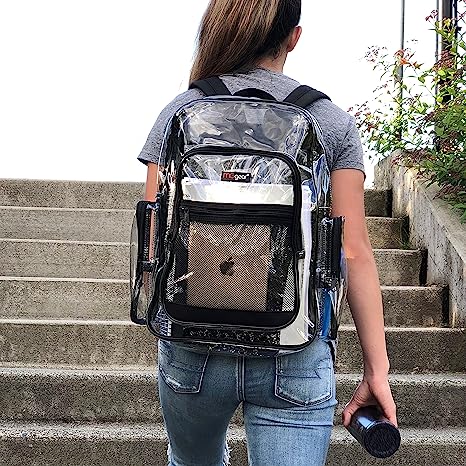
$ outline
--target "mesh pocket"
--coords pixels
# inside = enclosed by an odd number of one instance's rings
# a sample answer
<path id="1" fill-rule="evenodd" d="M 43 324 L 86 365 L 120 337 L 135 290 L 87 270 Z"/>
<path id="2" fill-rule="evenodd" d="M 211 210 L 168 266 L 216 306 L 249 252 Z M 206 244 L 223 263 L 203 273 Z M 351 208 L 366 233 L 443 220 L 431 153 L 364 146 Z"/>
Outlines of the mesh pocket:
<path id="1" fill-rule="evenodd" d="M 234 325 L 236 321 L 233 314 L 244 313 L 257 314 L 257 325 L 261 326 L 267 319 L 261 318 L 259 314 L 270 313 L 294 312 L 296 301 L 295 269 L 293 260 L 292 231 L 290 217 L 285 216 L 281 223 L 262 217 L 256 213 L 252 216 L 243 215 L 243 221 L 231 222 L 231 216 L 226 213 L 221 215 L 216 212 L 214 221 L 201 220 L 194 214 L 188 213 L 182 216 L 172 252 L 173 258 L 167 278 L 165 300 L 170 315 L 170 304 L 176 305 L 178 310 L 183 309 L 188 322 L 195 317 L 195 310 L 211 311 L 209 316 L 203 315 L 203 323 L 228 323 Z M 231 312 L 231 316 L 225 320 L 226 313 L 221 311 Z"/>

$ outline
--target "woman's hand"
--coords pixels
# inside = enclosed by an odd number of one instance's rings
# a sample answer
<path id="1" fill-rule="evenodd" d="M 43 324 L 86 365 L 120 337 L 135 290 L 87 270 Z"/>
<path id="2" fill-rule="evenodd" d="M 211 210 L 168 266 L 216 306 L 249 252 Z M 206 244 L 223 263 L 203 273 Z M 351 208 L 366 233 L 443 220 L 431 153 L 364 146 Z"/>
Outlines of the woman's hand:
<path id="1" fill-rule="evenodd" d="M 378 405 L 384 416 L 393 424 L 397 427 L 396 407 L 389 384 L 387 376 L 364 376 L 362 381 L 356 389 L 351 400 L 346 406 L 342 414 L 343 425 L 346 427 L 350 424 L 352 416 L 356 410 L 362 407 L 372 405 Z"/>

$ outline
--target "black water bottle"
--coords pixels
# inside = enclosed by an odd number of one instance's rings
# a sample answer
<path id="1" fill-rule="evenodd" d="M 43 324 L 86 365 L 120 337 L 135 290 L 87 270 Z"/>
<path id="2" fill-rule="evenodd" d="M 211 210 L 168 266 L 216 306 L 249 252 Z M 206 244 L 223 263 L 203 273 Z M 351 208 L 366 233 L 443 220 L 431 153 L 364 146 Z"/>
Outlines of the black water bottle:
<path id="1" fill-rule="evenodd" d="M 401 441 L 401 436 L 399 430 L 383 416 L 377 406 L 368 406 L 358 409 L 353 415 L 348 430 L 352 435 L 366 450 L 371 455 L 377 458 L 387 458 L 393 455 L 399 449 Z"/>

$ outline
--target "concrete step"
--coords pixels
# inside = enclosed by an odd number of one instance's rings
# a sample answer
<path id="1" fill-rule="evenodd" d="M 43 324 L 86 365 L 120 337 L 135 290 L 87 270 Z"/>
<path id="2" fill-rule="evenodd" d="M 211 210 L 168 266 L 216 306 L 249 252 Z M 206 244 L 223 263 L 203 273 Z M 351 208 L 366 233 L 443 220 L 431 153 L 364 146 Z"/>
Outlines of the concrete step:
<path id="1" fill-rule="evenodd" d="M 157 396 L 157 379 L 155 371 L 116 371 L 21 368 L 0 368 L 0 419 L 21 421 L 106 422 L 162 422 L 161 412 Z M 411 375 L 393 374 L 390 378 L 392 391 L 397 402 L 397 412 L 400 425 L 426 428 L 457 427 L 466 425 L 466 375 L 450 374 Z M 337 374 L 337 396 L 340 402 L 336 415 L 336 422 L 340 421 L 340 415 L 344 405 L 350 398 L 360 379 L 360 375 L 350 374 Z M 241 423 L 241 414 L 234 419 Z"/>
<path id="2" fill-rule="evenodd" d="M 37 466 L 164 466 L 167 462 L 167 440 L 163 426 L 150 424 L 120 424 L 34 423 L 8 423 L 0 423 L 0 455 L 4 460 L 3 466 L 23 466 L 27 464 Z M 402 443 L 400 450 L 392 457 L 383 461 L 385 466 L 407 466 L 418 465 L 441 466 L 460 466 L 466 463 L 466 429 L 440 429 L 401 429 Z M 342 428 L 338 427 L 333 430 L 327 462 L 327 466 L 366 466 L 379 465 L 382 461 L 371 458 L 353 438 Z M 248 466 L 245 434 L 243 428 L 231 428 L 228 433 L 228 441 L 231 451 L 231 466 Z M 293 465 L 292 452 L 283 452 L 291 458 L 289 464 Z"/>
<path id="3" fill-rule="evenodd" d="M 421 327 L 437 327 L 442 325 L 443 319 L 443 311 L 445 300 L 446 288 L 435 285 L 430 286 L 382 286 L 382 297 L 385 320 L 385 325 L 390 326 Z M 345 302 L 341 320 L 342 324 L 352 324 L 353 320 L 347 302 Z"/>
<path id="4" fill-rule="evenodd" d="M 420 279 L 421 267 L 423 259 L 423 252 L 419 250 L 385 249 L 374 249 L 374 255 L 378 271 L 380 283 L 387 286 L 416 286 L 420 284 Z"/>
<path id="5" fill-rule="evenodd" d="M 62 279 L 38 277 L 0 277 L 0 318 L 67 319 L 127 320 L 129 315 L 129 284 L 126 280 L 84 279 Z M 442 309 L 445 289 L 439 286 L 411 287 L 382 286 L 382 293 L 385 315 L 385 323 L 389 326 L 440 326 L 442 319 Z M 351 323 L 352 319 L 347 306 L 343 312 L 342 323 Z"/>
<path id="6" fill-rule="evenodd" d="M 366 216 L 392 217 L 392 194 L 391 190 L 378 190 L 367 189 L 365 192 L 365 210 Z"/>
<path id="7" fill-rule="evenodd" d="M 419 373 L 466 372 L 466 329 L 436 328 L 408 328 L 386 327 L 386 333 L 387 349 L 390 361 L 391 372 Z M 337 355 L 337 372 L 362 372 L 363 368 L 362 355 L 356 329 L 349 326 L 342 326 L 339 330 L 339 341 Z"/>
<path id="8" fill-rule="evenodd" d="M 129 283 L 124 280 L 59 279 L 38 277 L 0 277 L 0 318 L 26 318 L 104 320 L 112 319 L 126 320 L 129 314 Z M 386 325 L 395 326 L 439 326 L 442 320 L 442 308 L 444 289 L 438 286 L 420 287 L 390 287 L 382 286 Z M 347 305 L 342 316 L 342 323 L 351 323 L 352 319 Z"/>
<path id="9" fill-rule="evenodd" d="M 2 239 L 0 243 L 0 275 L 11 276 L 70 278 L 117 279 L 127 279 L 129 275 L 129 243 L 107 243 L 43 240 L 18 240 Z"/>
<path id="10" fill-rule="evenodd" d="M 129 275 L 129 243 L 118 243 L 42 240 L 8 239 L 0 239 L 0 276 L 46 277 L 65 278 L 127 279 Z M 378 269 L 381 285 L 397 285 L 414 286 L 419 285 L 420 270 L 422 259 L 422 253 L 418 250 L 384 249 L 374 249 L 374 254 Z"/>
<path id="11" fill-rule="evenodd" d="M 76 241 L 115 242 L 128 242 L 134 214 L 134 210 L 44 208 L 40 207 L 17 207 L 8 206 L 0 208 L 0 238 L 17 239 L 34 239 Z M 404 219 L 381 217 L 367 217 L 366 221 L 372 246 L 376 248 L 399 248 L 403 246 L 402 237 Z"/>
<path id="12" fill-rule="evenodd" d="M 73 208 L 96 209 L 134 209 L 137 202 L 144 195 L 144 183 L 112 182 L 59 181 L 55 180 L 36 180 L 0 179 L 0 206 L 34 207 Z"/>
<path id="13" fill-rule="evenodd" d="M 422 465 L 437 466 L 454 465 L 459 466 L 466 463 L 466 428 L 420 429 L 401 428 L 402 443 L 398 452 L 390 458 L 382 460 L 370 457 L 346 430 L 340 427 L 334 429 L 326 465 L 331 466 L 377 466 L 382 464 L 386 466 L 407 466 Z"/>
<path id="14" fill-rule="evenodd" d="M 164 466 L 167 462 L 167 441 L 163 426 L 148 424 L 130 424 L 2 423 L 0 427 L 0 453 L 5 460 L 4 466 L 24 466 L 25 464 L 37 466 Z M 444 429 L 440 431 L 428 429 L 401 429 L 402 443 L 400 450 L 392 457 L 383 461 L 386 466 L 408 466 L 417 465 L 446 466 L 444 465 L 461 466 L 466 460 L 466 429 Z M 371 458 L 353 438 L 342 428 L 336 427 L 332 434 L 327 466 L 366 466 L 379 465 L 382 461 Z M 228 441 L 231 451 L 231 466 L 247 466 L 247 454 L 244 430 L 240 428 L 231 428 L 228 433 Z M 294 463 L 290 452 L 286 452 L 290 457 L 290 465 Z"/>
<path id="15" fill-rule="evenodd" d="M 73 208 L 98 209 L 134 209 L 138 200 L 142 199 L 144 188 L 144 183 L 86 182 L 78 181 L 29 180 L 7 179 L 0 179 L 0 206 L 34 207 Z M 391 216 L 391 191 L 380 190 L 365 190 L 366 216 Z"/>
<path id="16" fill-rule="evenodd" d="M 134 210 L 100 209 L 67 209 L 31 207 L 0 207 L 0 238 L 19 239 L 34 239 L 105 242 L 129 242 L 132 221 L 134 214 Z M 383 232 L 383 225 L 379 222 L 375 228 L 380 228 Z M 396 231 L 396 227 L 390 225 L 391 231 Z"/>
<path id="17" fill-rule="evenodd" d="M 18 366 L 86 368 L 120 368 L 131 369 L 154 367 L 156 363 L 157 342 L 154 336 L 145 328 L 123 321 L 64 321 L 0 320 L 0 366 Z M 392 372 L 421 373 L 466 372 L 466 329 L 432 328 L 398 328 L 390 327 L 385 330 Z M 363 370 L 360 346 L 354 327 L 342 326 L 339 332 L 339 344 L 337 356 L 337 371 L 342 372 L 357 372 Z"/>
<path id="18" fill-rule="evenodd" d="M 99 320 L 124 319 L 129 318 L 129 282 L 125 280 L 101 280 L 31 277 L 0 277 L 0 318 L 27 318 L 36 319 L 40 318 L 61 319 L 95 319 Z"/>
<path id="19" fill-rule="evenodd" d="M 407 245 L 407 219 L 401 218 L 377 217 L 366 217 L 366 223 L 371 244 L 374 249 L 404 249 Z"/>

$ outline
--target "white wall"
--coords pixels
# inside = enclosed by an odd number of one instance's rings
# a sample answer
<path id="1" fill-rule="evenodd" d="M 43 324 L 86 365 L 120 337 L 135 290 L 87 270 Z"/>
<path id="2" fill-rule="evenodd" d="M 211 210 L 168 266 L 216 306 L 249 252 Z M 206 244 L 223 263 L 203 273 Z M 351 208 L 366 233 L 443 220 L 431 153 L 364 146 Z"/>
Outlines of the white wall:
<path id="1" fill-rule="evenodd" d="M 155 0 L 16 0 L 0 2 L 0 58 L 2 65 L 0 95 L 0 177 L 23 178 L 107 180 L 144 180 L 145 169 L 136 158 L 158 113 L 171 98 L 186 87 L 198 24 L 208 0 L 172 0 L 166 3 Z M 379 44 L 396 51 L 399 43 L 400 2 L 396 0 L 321 1 L 303 0 L 303 20 L 304 34 L 298 49 L 291 56 L 285 72 L 303 82 L 326 92 L 344 109 L 369 98 L 378 81 L 362 58 L 368 46 Z M 422 19 L 430 13 L 430 0 L 408 0 L 420 22 L 413 25 L 413 32 L 427 29 Z M 434 46 L 422 39 L 428 56 Z M 369 172 L 368 183 L 373 179 Z"/>

